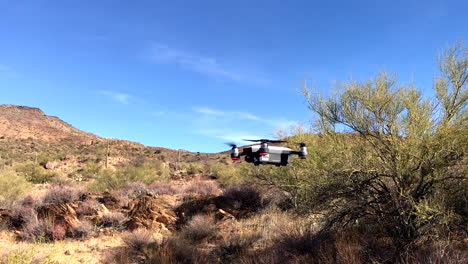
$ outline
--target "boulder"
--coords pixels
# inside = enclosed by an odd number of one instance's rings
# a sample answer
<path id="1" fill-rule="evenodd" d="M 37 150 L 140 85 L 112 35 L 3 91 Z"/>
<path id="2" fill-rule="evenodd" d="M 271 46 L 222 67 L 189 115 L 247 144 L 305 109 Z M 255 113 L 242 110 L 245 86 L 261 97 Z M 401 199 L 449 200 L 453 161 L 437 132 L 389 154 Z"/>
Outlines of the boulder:
<path id="1" fill-rule="evenodd" d="M 148 194 L 140 198 L 133 199 L 129 204 L 129 210 L 127 216 L 129 220 L 127 221 L 126 225 L 129 230 L 134 230 L 140 228 L 144 228 L 162 231 L 170 231 L 174 230 L 176 220 L 176 216 L 168 202 L 163 198 L 150 194 Z"/>

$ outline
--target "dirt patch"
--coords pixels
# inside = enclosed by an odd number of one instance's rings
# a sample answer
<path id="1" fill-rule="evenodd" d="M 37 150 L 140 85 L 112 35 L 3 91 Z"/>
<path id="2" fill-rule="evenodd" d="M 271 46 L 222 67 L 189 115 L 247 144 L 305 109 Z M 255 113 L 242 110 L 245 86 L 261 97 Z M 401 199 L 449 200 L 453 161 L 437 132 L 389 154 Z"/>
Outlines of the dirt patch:
<path id="1" fill-rule="evenodd" d="M 176 216 L 169 202 L 162 197 L 149 194 L 140 198 L 136 198 L 129 203 L 129 210 L 127 216 L 130 220 L 125 224 L 129 230 L 132 230 L 140 228 L 144 228 L 166 232 L 174 230 L 176 220 Z"/>
<path id="2" fill-rule="evenodd" d="M 217 220 L 232 219 L 240 219 L 248 217 L 254 214 L 255 210 L 251 208 L 246 208 L 241 206 L 238 201 L 222 196 L 212 196 L 208 195 L 204 196 L 195 196 L 189 197 L 180 205 L 174 210 L 178 218 L 176 225 L 179 229 L 181 227 L 196 214 L 205 214 L 214 215 Z"/>

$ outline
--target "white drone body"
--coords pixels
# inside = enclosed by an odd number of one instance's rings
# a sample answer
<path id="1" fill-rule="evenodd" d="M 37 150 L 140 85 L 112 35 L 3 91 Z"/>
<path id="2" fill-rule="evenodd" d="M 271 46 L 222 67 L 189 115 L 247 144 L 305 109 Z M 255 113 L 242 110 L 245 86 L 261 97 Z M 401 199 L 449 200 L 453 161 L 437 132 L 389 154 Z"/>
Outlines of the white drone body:
<path id="1" fill-rule="evenodd" d="M 249 146 L 243 148 L 242 152 L 239 152 L 239 150 L 235 144 L 229 144 L 232 146 L 231 155 L 231 160 L 239 160 L 241 156 L 245 156 L 245 161 L 256 165 L 260 165 L 269 164 L 279 166 L 284 166 L 288 164 L 290 159 L 290 155 L 294 154 L 299 156 L 301 158 L 307 158 L 307 148 L 305 144 L 301 143 L 300 146 L 300 151 L 294 151 L 290 148 L 277 146 L 269 146 L 268 143 L 277 143 L 285 141 L 273 140 L 262 139 L 260 140 L 245 140 L 248 141 L 258 141 L 262 144 Z"/>

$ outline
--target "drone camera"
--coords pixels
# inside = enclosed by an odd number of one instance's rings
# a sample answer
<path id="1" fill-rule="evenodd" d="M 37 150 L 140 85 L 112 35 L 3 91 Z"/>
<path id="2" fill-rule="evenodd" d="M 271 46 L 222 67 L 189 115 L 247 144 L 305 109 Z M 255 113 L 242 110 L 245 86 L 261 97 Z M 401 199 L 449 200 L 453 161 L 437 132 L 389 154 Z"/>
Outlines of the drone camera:
<path id="1" fill-rule="evenodd" d="M 299 157 L 303 159 L 305 159 L 306 158 L 308 154 L 307 152 L 307 148 L 305 144 L 303 143 L 301 143 L 300 146 Z"/>
<path id="2" fill-rule="evenodd" d="M 262 142 L 259 150 L 259 154 L 262 156 L 264 156 L 268 155 L 268 144 L 266 142 Z"/>
<path id="3" fill-rule="evenodd" d="M 237 146 L 233 146 L 231 152 L 231 159 L 234 160 L 238 160 L 240 159 L 239 154 L 239 148 L 238 150 Z"/>

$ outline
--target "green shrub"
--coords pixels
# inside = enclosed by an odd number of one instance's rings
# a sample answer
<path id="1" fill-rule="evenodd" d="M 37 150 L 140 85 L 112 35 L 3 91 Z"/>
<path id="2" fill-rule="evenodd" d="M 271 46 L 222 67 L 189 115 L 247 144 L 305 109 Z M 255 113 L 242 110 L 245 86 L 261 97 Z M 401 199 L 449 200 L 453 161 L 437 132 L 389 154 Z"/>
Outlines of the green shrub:
<path id="1" fill-rule="evenodd" d="M 165 179 L 160 175 L 159 176 L 154 169 L 143 167 L 125 166 L 127 167 L 120 167 L 116 169 L 107 169 L 103 171 L 99 174 L 94 182 L 89 185 L 89 189 L 97 191 L 108 191 L 120 189 L 126 186 L 127 183 L 132 182 L 139 182 L 148 184 Z"/>
<path id="2" fill-rule="evenodd" d="M 210 177 L 218 179 L 218 181 L 224 184 L 235 184 L 239 183 L 244 182 L 245 179 L 241 177 L 240 169 L 223 163 L 215 163 L 208 166 L 208 173 Z"/>
<path id="3" fill-rule="evenodd" d="M 27 163 L 20 164 L 16 166 L 16 169 L 17 173 L 23 176 L 29 181 L 33 183 L 45 183 L 49 181 L 53 178 L 57 176 L 57 172 L 49 171 L 45 169 L 39 165 L 31 162 L 27 162 Z"/>
<path id="4" fill-rule="evenodd" d="M 98 162 L 93 161 L 89 161 L 85 163 L 83 167 L 77 170 L 77 174 L 81 176 L 82 179 L 92 179 L 94 178 L 101 172 L 102 168 L 102 164 L 101 164 Z"/>
<path id="5" fill-rule="evenodd" d="M 31 188 L 31 184 L 23 177 L 17 174 L 11 170 L 0 170 L 0 207 L 11 207 L 15 201 Z"/>
<path id="6" fill-rule="evenodd" d="M 203 164 L 191 162 L 189 163 L 179 162 L 181 163 L 177 163 L 177 166 L 179 170 L 185 170 L 188 175 L 192 175 L 203 172 L 204 167 Z"/>
<path id="7" fill-rule="evenodd" d="M 49 258 L 48 256 L 44 257 L 36 248 L 32 247 L 27 247 L 29 248 L 22 248 L 14 250 L 3 256 L 0 260 L 0 264 L 29 264 L 33 263 L 40 264 L 49 264 L 56 263 Z"/>

